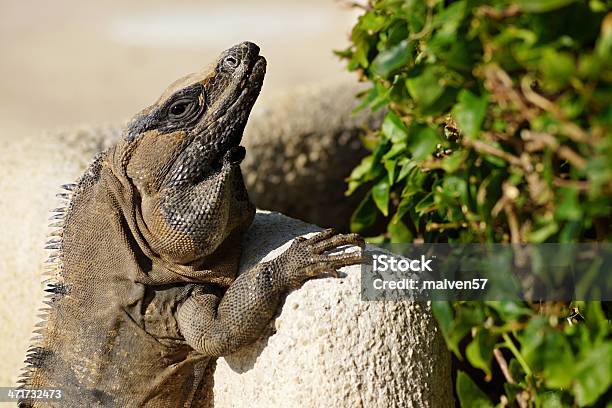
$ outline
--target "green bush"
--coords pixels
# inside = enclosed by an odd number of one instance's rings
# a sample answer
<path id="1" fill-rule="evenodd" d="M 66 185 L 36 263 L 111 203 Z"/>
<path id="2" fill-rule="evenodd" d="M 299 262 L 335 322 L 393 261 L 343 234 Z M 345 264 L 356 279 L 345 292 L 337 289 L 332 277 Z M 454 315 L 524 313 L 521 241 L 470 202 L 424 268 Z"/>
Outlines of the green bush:
<path id="1" fill-rule="evenodd" d="M 374 242 L 504 242 L 519 243 L 609 241 L 612 234 L 612 11 L 612 1 L 532 0 L 502 1 L 379 0 L 370 2 L 352 30 L 350 48 L 336 53 L 348 61 L 348 68 L 373 85 L 363 96 L 362 108 L 388 109 L 381 127 L 364 137 L 363 143 L 372 151 L 350 175 L 347 195 L 361 190 L 367 194 L 351 218 L 351 229 L 366 234 L 384 219 L 385 233 L 369 239 Z M 459 372 L 455 386 L 462 406 L 493 406 L 492 397 L 516 406 L 539 406 L 590 405 L 609 397 L 612 372 L 612 332 L 600 303 L 530 304 L 517 302 L 434 303 L 434 312 L 450 349 L 483 373 L 486 382 L 496 373 L 503 373 L 504 395 L 484 395 L 469 375 Z"/>

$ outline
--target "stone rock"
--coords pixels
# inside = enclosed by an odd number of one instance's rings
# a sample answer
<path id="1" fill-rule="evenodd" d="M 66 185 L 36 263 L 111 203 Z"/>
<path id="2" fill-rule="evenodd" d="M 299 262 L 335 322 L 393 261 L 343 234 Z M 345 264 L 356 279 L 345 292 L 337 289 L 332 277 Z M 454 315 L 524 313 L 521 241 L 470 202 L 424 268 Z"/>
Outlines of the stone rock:
<path id="1" fill-rule="evenodd" d="M 432 315 L 429 304 L 408 301 L 370 302 L 360 300 L 360 266 L 352 266 L 342 270 L 341 278 L 324 278 L 307 281 L 304 286 L 288 295 L 276 319 L 270 324 L 267 334 L 254 344 L 219 360 L 215 376 L 215 407 L 424 407 L 454 407 L 451 379 L 451 359 Z M 275 258 L 287 248 L 294 237 L 318 231 L 318 227 L 274 213 L 259 212 L 244 241 L 245 251 L 241 265 L 242 272 L 255 263 Z"/>

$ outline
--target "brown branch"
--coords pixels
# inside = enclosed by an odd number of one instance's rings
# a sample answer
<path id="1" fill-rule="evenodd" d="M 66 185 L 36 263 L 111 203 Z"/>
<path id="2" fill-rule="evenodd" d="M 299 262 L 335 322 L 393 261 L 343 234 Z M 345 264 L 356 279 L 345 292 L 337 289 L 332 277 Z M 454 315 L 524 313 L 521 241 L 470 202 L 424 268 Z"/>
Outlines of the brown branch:
<path id="1" fill-rule="evenodd" d="M 558 149 L 557 153 L 559 157 L 566 160 L 579 169 L 582 170 L 585 168 L 587 163 L 586 160 L 579 155 L 570 148 L 566 146 L 562 146 Z"/>
<path id="2" fill-rule="evenodd" d="M 480 153 L 488 154 L 502 159 L 516 166 L 523 168 L 528 171 L 532 170 L 528 170 L 526 164 L 519 158 L 513 155 L 495 147 L 481 141 L 464 138 L 462 140 L 462 144 L 467 147 L 471 147 L 472 148 Z"/>
<path id="3" fill-rule="evenodd" d="M 525 147 L 529 152 L 539 151 L 547 147 L 551 148 L 552 150 L 556 150 L 558 148 L 559 144 L 556 138 L 548 133 L 538 132 L 532 131 L 527 129 L 523 129 L 520 133 L 521 138 L 526 142 Z"/>
<path id="4" fill-rule="evenodd" d="M 510 231 L 511 239 L 511 244 L 517 244 L 521 243 L 520 229 L 517 217 L 511 204 L 509 203 L 505 203 L 504 210 L 506 214 L 508 221 Z"/>
<path id="5" fill-rule="evenodd" d="M 562 130 L 573 140 L 577 142 L 587 142 L 589 138 L 588 133 L 572 122 L 567 120 L 564 114 L 556 104 L 534 91 L 531 86 L 532 78 L 526 76 L 522 78 L 520 85 L 522 92 L 525 97 L 530 103 L 543 110 L 552 114 L 555 118 L 561 122 Z"/>
<path id="6" fill-rule="evenodd" d="M 493 352 L 496 360 L 507 382 L 511 384 L 516 384 L 516 382 L 512 376 L 507 363 L 502 353 L 499 348 L 494 348 Z"/>
<path id="7" fill-rule="evenodd" d="M 507 363 L 502 353 L 499 348 L 494 348 L 493 353 L 496 360 L 507 382 L 511 384 L 516 384 L 515 380 L 512 376 Z M 523 395 L 517 394 L 516 398 L 518 403 L 521 408 L 527 408 L 528 404 Z"/>
<path id="8" fill-rule="evenodd" d="M 426 231 L 430 232 L 431 231 L 438 230 L 455 229 L 466 228 L 468 225 L 468 223 L 464 222 L 439 223 L 434 222 L 430 223 L 426 226 Z"/>
<path id="9" fill-rule="evenodd" d="M 524 101 L 521 95 L 514 87 L 513 81 L 506 71 L 505 71 L 496 64 L 489 64 L 484 71 L 486 79 L 485 84 L 489 91 L 503 103 L 504 100 L 508 100 L 514 104 L 519 110 L 524 118 L 530 120 L 534 118 L 535 114 Z"/>
<path id="10" fill-rule="evenodd" d="M 568 187 L 577 189 L 579 191 L 584 192 L 588 191 L 589 187 L 589 181 L 573 180 L 568 180 L 557 177 L 553 178 L 553 184 L 557 187 Z"/>
<path id="11" fill-rule="evenodd" d="M 555 137 L 547 133 L 535 132 L 524 130 L 521 133 L 521 137 L 526 141 L 530 142 L 532 143 L 526 146 L 529 151 L 535 151 L 540 150 L 546 146 L 553 150 L 561 159 L 566 160 L 580 170 L 584 169 L 587 163 L 585 159 L 569 147 L 567 146 L 561 146 Z"/>
<path id="12" fill-rule="evenodd" d="M 521 10 L 519 6 L 514 4 L 506 8 L 507 9 L 499 10 L 490 6 L 482 6 L 476 9 L 475 15 L 481 17 L 486 17 L 497 20 L 501 20 L 507 18 L 514 17 L 520 14 Z"/>

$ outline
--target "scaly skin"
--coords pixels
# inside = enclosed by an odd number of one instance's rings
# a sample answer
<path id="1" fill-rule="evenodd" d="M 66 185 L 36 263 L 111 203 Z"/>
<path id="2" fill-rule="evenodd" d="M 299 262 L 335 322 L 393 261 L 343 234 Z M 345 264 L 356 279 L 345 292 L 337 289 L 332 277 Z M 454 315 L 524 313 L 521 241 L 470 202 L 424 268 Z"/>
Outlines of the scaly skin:
<path id="1" fill-rule="evenodd" d="M 254 208 L 245 189 L 239 165 L 246 151 L 239 145 L 248 116 L 262 86 L 266 63 L 255 44 L 242 43 L 224 52 L 210 70 L 188 76 L 172 84 L 155 104 L 139 113 L 126 127 L 123 140 L 100 155 L 76 185 L 65 187 L 71 191 L 67 208 L 58 210 L 59 228 L 47 247 L 56 250 L 50 260 L 49 308 L 38 338 L 28 354 L 23 388 L 62 389 L 63 400 L 40 406 L 82 407 L 89 406 L 128 407 L 201 407 L 213 405 L 212 383 L 216 357 L 227 355 L 258 338 L 275 313 L 282 295 L 323 272 L 335 272 L 338 268 L 361 262 L 360 252 L 331 255 L 327 253 L 345 245 L 364 245 L 357 235 L 338 235 L 330 229 L 309 239 L 297 238 L 286 252 L 270 262 L 262 263 L 237 277 L 241 238 L 253 220 Z M 21 406 L 39 406 L 35 400 L 21 400 Z"/>

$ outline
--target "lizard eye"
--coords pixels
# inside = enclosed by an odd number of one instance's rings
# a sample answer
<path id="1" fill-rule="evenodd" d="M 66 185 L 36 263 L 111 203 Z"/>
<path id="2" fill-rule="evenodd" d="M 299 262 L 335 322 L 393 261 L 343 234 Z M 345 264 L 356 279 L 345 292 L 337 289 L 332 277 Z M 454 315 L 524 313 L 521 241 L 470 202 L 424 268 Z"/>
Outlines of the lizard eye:
<path id="1" fill-rule="evenodd" d="M 169 119 L 174 120 L 182 120 L 190 117 L 192 114 L 197 112 L 198 105 L 198 101 L 191 98 L 181 98 L 171 104 L 168 111 L 168 115 Z"/>
<path id="2" fill-rule="evenodd" d="M 170 112 L 171 116 L 182 116 L 186 111 L 187 113 L 188 109 L 192 102 L 190 101 L 176 101 L 170 108 Z"/>

